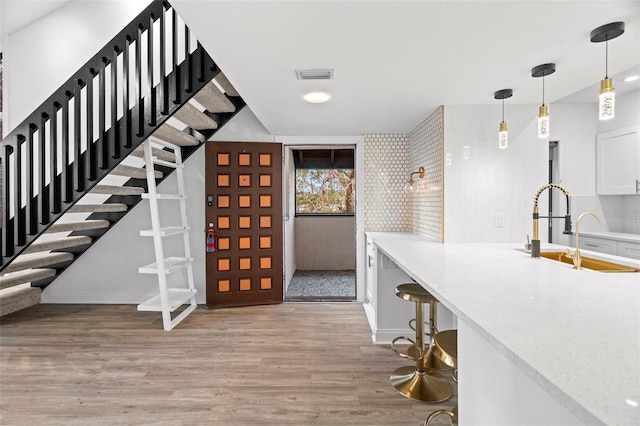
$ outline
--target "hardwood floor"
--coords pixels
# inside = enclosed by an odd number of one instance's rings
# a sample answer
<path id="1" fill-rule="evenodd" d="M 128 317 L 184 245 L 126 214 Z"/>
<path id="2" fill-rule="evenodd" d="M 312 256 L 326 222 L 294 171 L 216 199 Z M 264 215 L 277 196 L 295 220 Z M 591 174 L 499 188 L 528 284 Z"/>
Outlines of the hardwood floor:
<path id="1" fill-rule="evenodd" d="M 456 404 L 455 396 L 444 404 L 430 404 L 408 399 L 396 392 L 389 383 L 389 374 L 397 367 L 412 363 L 397 356 L 388 346 L 371 344 L 369 324 L 359 303 L 292 303 L 214 310 L 200 307 L 172 331 L 163 331 L 159 312 L 137 312 L 134 305 L 40 305 L 0 318 L 0 424 L 5 425 L 187 425 L 421 425 L 428 414 L 438 408 L 449 408 Z M 450 424 L 445 415 L 436 424 Z"/>

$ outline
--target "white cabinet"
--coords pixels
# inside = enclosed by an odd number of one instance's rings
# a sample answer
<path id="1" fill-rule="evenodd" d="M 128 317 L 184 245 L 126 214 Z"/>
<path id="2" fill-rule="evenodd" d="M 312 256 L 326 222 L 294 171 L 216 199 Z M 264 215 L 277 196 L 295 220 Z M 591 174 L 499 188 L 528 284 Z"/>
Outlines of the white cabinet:
<path id="1" fill-rule="evenodd" d="M 581 236 L 579 238 L 579 248 L 583 250 L 588 250 L 613 255 L 634 259 L 640 259 L 640 242 L 623 241 L 615 239 L 615 237 L 603 238 L 591 236 Z"/>
<path id="2" fill-rule="evenodd" d="M 579 248 L 583 250 L 589 250 L 612 255 L 617 255 L 617 242 L 613 240 L 599 238 L 587 236 L 579 236 Z"/>
<path id="3" fill-rule="evenodd" d="M 367 245 L 365 299 L 363 305 L 372 333 L 372 341 L 377 344 L 388 344 L 395 338 L 399 336 L 414 336 L 415 332 L 409 326 L 410 320 L 415 317 L 415 304 L 395 296 L 395 289 L 399 284 L 415 282 L 409 274 L 401 266 L 397 264 L 379 248 L 373 240 L 367 236 Z M 438 302 L 436 317 L 437 325 L 440 330 L 455 329 L 457 322 L 452 312 L 443 305 Z M 426 313 L 429 308 L 425 308 Z"/>
<path id="4" fill-rule="evenodd" d="M 640 126 L 636 125 L 596 135 L 597 137 L 597 158 L 596 173 L 597 181 L 596 194 L 601 195 L 615 195 L 636 194 L 640 193 Z"/>
<path id="5" fill-rule="evenodd" d="M 373 243 L 368 240 L 367 267 L 366 299 L 364 307 L 372 332 L 372 341 L 377 344 L 388 344 L 397 336 L 410 336 L 414 333 L 409 327 L 409 322 L 414 316 L 415 311 L 414 304 L 395 296 L 395 287 L 400 284 L 412 282 L 411 277 L 400 268 Z"/>
<path id="6" fill-rule="evenodd" d="M 620 256 L 636 259 L 640 259 L 640 243 L 635 243 L 623 241 L 617 241 L 617 255 Z"/>

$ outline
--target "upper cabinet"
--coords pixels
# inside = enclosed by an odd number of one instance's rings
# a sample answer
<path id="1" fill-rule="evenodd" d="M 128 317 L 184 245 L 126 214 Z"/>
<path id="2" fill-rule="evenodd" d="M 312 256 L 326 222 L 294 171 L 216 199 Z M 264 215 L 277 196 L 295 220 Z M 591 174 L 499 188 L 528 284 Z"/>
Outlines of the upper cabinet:
<path id="1" fill-rule="evenodd" d="M 596 135 L 597 137 L 597 164 L 596 171 L 597 183 L 596 194 L 601 195 L 617 195 L 640 194 L 640 126 L 636 125 Z"/>

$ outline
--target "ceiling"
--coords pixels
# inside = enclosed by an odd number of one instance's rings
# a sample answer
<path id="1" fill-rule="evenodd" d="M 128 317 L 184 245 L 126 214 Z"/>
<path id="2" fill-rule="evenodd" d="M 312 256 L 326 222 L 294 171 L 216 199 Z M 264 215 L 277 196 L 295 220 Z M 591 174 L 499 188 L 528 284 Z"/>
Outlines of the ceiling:
<path id="1" fill-rule="evenodd" d="M 626 33 L 609 43 L 609 68 L 617 91 L 640 89 L 640 81 L 625 85 L 617 74 L 634 68 L 640 70 L 640 1 L 599 0 L 577 1 L 479 1 L 302 1 L 170 0 L 267 130 L 273 135 L 358 135 L 364 133 L 407 133 L 440 105 L 461 104 L 499 104 L 492 96 L 497 89 L 512 88 L 514 93 L 506 102 L 516 104 L 540 104 L 542 99 L 542 79 L 531 77 L 531 67 L 548 62 L 556 62 L 557 72 L 545 78 L 545 102 L 595 102 L 598 81 L 604 77 L 604 43 L 593 44 L 588 40 L 591 30 L 608 22 L 625 21 Z M 0 35 L 7 34 L 34 21 L 69 2 L 52 0 L 0 0 L 2 15 L 12 19 L 0 18 Z M 296 79 L 295 69 L 334 68 L 334 80 L 304 81 Z M 301 100 L 304 93 L 318 90 L 328 92 L 332 98 L 324 104 L 311 104 Z"/>
<path id="2" fill-rule="evenodd" d="M 557 72 L 545 78 L 546 104 L 563 98 L 597 82 L 604 77 L 605 43 L 590 43 L 590 31 L 601 25 L 616 21 L 626 22 L 626 33 L 609 43 L 609 68 L 611 75 L 640 64 L 640 1 L 245 1 L 171 0 L 175 7 L 269 132 L 278 135 L 355 135 L 365 133 L 407 133 L 441 104 L 497 104 L 493 97 L 495 90 L 512 87 L 514 94 L 507 102 L 522 104 L 540 104 L 542 99 L 542 80 L 531 76 L 531 68 L 549 61 L 557 64 Z M 334 68 L 334 79 L 326 81 L 302 81 L 296 79 L 295 69 Z M 310 104 L 302 100 L 303 94 L 316 90 L 326 91 L 332 98 L 324 104 Z M 617 91 L 623 83 L 615 81 Z"/>

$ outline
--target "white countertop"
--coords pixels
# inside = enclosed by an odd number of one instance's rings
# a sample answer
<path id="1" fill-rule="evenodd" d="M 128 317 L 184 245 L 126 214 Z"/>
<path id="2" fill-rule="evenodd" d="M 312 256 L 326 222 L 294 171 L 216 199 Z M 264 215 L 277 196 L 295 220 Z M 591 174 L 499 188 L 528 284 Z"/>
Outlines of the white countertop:
<path id="1" fill-rule="evenodd" d="M 416 234 L 369 232 L 368 236 L 384 253 L 435 296 L 460 319 L 464 321 L 553 397 L 586 424 L 640 425 L 640 408 L 631 404 L 640 402 L 640 273 L 606 273 L 588 270 L 575 270 L 569 265 L 542 258 L 533 258 L 522 250 L 522 244 L 445 244 L 429 242 Z M 598 253 L 581 250 L 583 254 L 598 258 Z M 543 245 L 542 250 L 561 246 Z"/>
<path id="2" fill-rule="evenodd" d="M 580 232 L 580 236 L 589 236 L 614 240 L 619 241 L 623 241 L 635 243 L 640 243 L 640 235 L 636 234 L 625 233 L 613 232 L 592 232 L 586 231 L 588 232 Z"/>

